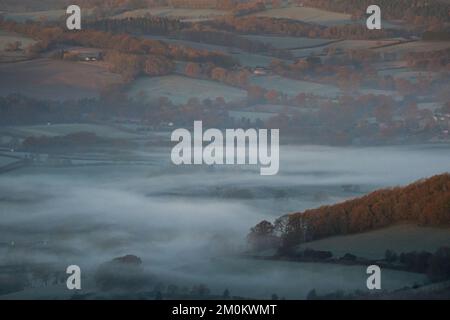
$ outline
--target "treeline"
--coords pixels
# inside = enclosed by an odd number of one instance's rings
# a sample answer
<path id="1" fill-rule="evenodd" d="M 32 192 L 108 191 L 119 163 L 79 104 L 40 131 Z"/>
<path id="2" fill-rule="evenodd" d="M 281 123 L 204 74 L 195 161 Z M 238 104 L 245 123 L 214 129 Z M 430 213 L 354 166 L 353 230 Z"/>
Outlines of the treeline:
<path id="1" fill-rule="evenodd" d="M 181 20 L 171 18 L 154 16 L 149 16 L 145 17 L 132 17 L 120 19 L 102 19 L 88 22 L 85 28 L 99 30 L 112 33 L 149 34 L 166 35 L 178 32 L 191 24 L 179 21 Z"/>
<path id="2" fill-rule="evenodd" d="M 391 250 L 387 250 L 385 254 L 385 259 L 387 262 L 392 264 L 399 263 L 405 266 L 408 271 L 422 273 L 426 273 L 431 281 L 442 281 L 450 278 L 450 247 L 440 247 L 434 254 L 427 251 L 417 251 L 402 253 L 398 254 Z"/>
<path id="3" fill-rule="evenodd" d="M 170 6 L 176 8 L 181 8 L 204 9 L 211 9 L 232 10 L 236 8 L 237 6 L 244 5 L 248 3 L 253 3 L 258 1 L 252 0 L 165 0 L 165 5 Z"/>
<path id="4" fill-rule="evenodd" d="M 427 70 L 446 71 L 444 70 L 450 71 L 450 49 L 444 49 L 442 50 L 429 51 L 417 52 L 410 52 L 405 54 L 404 58 L 407 62 L 408 66 L 416 68 L 429 69 Z"/>
<path id="5" fill-rule="evenodd" d="M 130 81 L 141 75 L 152 76 L 161 76 L 171 74 L 175 69 L 175 63 L 171 60 L 163 56 L 151 55 L 146 55 L 126 54 L 115 51 L 111 51 L 106 54 L 104 59 L 108 64 L 108 69 L 112 72 L 121 74 L 126 81 Z"/>
<path id="6" fill-rule="evenodd" d="M 220 52 L 210 52 L 206 50 L 200 50 L 180 45 L 168 44 L 161 41 L 137 38 L 126 34 L 114 34 L 107 32 L 87 29 L 77 32 L 68 32 L 59 27 L 48 27 L 35 23 L 26 23 L 22 24 L 9 21 L 0 21 L 0 28 L 11 31 L 23 34 L 39 40 L 36 51 L 42 52 L 58 45 L 75 45 L 87 47 L 92 47 L 117 51 L 123 53 L 139 55 L 148 55 L 161 56 L 173 60 L 201 62 L 209 62 L 219 66 L 230 68 L 238 63 L 230 56 Z"/>
<path id="7" fill-rule="evenodd" d="M 246 69 L 236 70 L 228 70 L 224 68 L 216 66 L 212 64 L 202 64 L 190 62 L 186 66 L 183 71 L 185 75 L 190 77 L 197 78 L 202 78 L 211 80 L 223 83 L 231 86 L 238 87 L 244 89 L 244 90 L 248 88 L 248 81 L 250 73 Z"/>
<path id="8" fill-rule="evenodd" d="M 224 30 L 232 32 L 256 34 L 269 34 L 299 37 L 321 38 L 334 39 L 339 39 L 372 40 L 395 36 L 398 36 L 399 31 L 394 31 L 389 29 L 375 30 L 369 30 L 366 26 L 354 24 L 327 27 L 284 18 L 256 17 L 230 17 L 228 16 L 209 21 L 203 22 L 201 24 L 210 26 L 218 30 Z"/>
<path id="9" fill-rule="evenodd" d="M 233 8 L 232 13 L 235 16 L 242 16 L 262 11 L 266 10 L 266 6 L 265 5 L 262 1 L 258 0 L 255 0 L 238 4 Z"/>
<path id="10" fill-rule="evenodd" d="M 138 119 L 143 125 L 158 126 L 162 123 L 173 123 L 180 126 L 188 125 L 197 120 L 201 120 L 208 125 L 221 128 L 231 125 L 226 110 L 228 105 L 223 98 L 207 99 L 203 101 L 193 98 L 184 104 L 174 104 L 167 98 L 157 98 L 153 101 L 147 101 L 143 99 L 130 99 L 121 88 L 113 87 L 104 90 L 98 98 L 60 101 L 56 100 L 44 100 L 36 99 L 17 94 L 12 94 L 5 97 L 0 97 L 0 125 L 20 125 L 56 123 L 76 123 L 106 121 L 113 121 L 117 119 Z"/>
<path id="11" fill-rule="evenodd" d="M 260 41 L 255 41 L 233 33 L 231 32 L 218 30 L 206 27 L 197 28 L 184 29 L 179 33 L 179 37 L 184 40 L 186 40 L 223 46 L 238 48 L 244 51 L 252 53 L 264 53 L 264 54 L 282 59 L 292 59 L 293 57 L 290 51 L 278 49 L 271 45 Z"/>
<path id="12" fill-rule="evenodd" d="M 42 123 L 60 123 L 85 120 L 85 115 L 89 115 L 99 109 L 99 105 L 97 99 L 82 99 L 75 101 L 67 101 L 63 102 L 46 100 L 39 100 L 17 94 L 11 94 L 4 97 L 0 97 L 0 125 L 20 125 Z"/>
<path id="13" fill-rule="evenodd" d="M 450 3 L 439 0 L 378 0 L 376 4 L 381 8 L 383 16 L 388 19 L 400 19 L 417 24 L 430 23 L 450 22 Z M 353 15 L 358 18 L 364 16 L 368 6 L 373 4 L 372 0 L 297 0 L 305 5 L 332 11 L 345 12 Z"/>
<path id="14" fill-rule="evenodd" d="M 373 68 L 371 64 L 376 61 L 381 61 L 379 53 L 364 49 L 349 50 L 338 57 L 333 56 L 323 60 L 319 57 L 310 56 L 310 57 L 299 59 L 295 62 L 290 64 L 277 60 L 272 61 L 271 66 L 271 70 L 275 73 L 287 78 L 324 83 L 338 86 L 344 92 L 357 92 L 362 88 L 376 88 L 384 90 L 394 90 L 403 95 L 430 95 L 433 82 L 433 78 L 422 76 L 418 76 L 416 80 L 412 81 L 389 75 L 379 75 L 377 71 Z M 449 65 L 449 58 L 448 54 L 449 50 L 443 50 L 441 51 L 416 53 L 409 53 L 405 55 L 408 65 L 415 68 L 445 71 Z"/>
<path id="15" fill-rule="evenodd" d="M 118 19 L 104 19 L 89 21 L 85 24 L 89 28 L 115 33 L 147 34 L 170 35 L 175 35 L 182 30 L 194 28 L 201 29 L 201 26 L 206 26 L 214 29 L 217 31 L 223 31 L 259 34 L 272 34 L 292 36 L 328 38 L 339 39 L 380 39 L 382 38 L 401 35 L 401 31 L 396 30 L 394 35 L 394 30 L 368 30 L 365 26 L 356 24 L 327 27 L 289 19 L 251 16 L 245 17 L 241 17 L 241 15 L 249 14 L 245 12 L 241 14 L 230 15 L 212 20 L 192 23 L 190 22 L 183 22 L 177 19 L 153 16 Z M 258 10 L 262 10 L 264 5 L 260 2 L 250 2 L 241 4 L 230 4 L 230 6 L 239 12 L 239 8 L 253 8 L 255 5 Z"/>
<path id="16" fill-rule="evenodd" d="M 293 58 L 288 51 L 278 49 L 268 44 L 258 41 L 251 40 L 247 38 L 225 31 L 198 24 L 185 23 L 178 20 L 161 17 L 151 17 L 116 19 L 105 19 L 87 23 L 87 28 L 97 30 L 113 33 L 126 33 L 140 35 L 152 34 L 155 35 L 164 35 L 192 41 L 238 48 L 247 52 L 264 52 L 269 55 L 280 58 L 287 59 Z"/>
<path id="17" fill-rule="evenodd" d="M 290 214 L 279 219 L 273 224 L 264 221 L 252 229 L 249 237 L 253 239 L 262 239 L 276 237 L 280 239 L 280 247 L 287 249 L 307 241 L 311 241 L 334 236 L 365 232 L 403 222 L 415 223 L 424 226 L 450 226 L 450 174 L 446 173 L 425 180 L 421 180 L 405 187 L 400 187 L 379 190 L 360 198 L 329 206 L 324 206 L 319 208 L 297 213 Z"/>

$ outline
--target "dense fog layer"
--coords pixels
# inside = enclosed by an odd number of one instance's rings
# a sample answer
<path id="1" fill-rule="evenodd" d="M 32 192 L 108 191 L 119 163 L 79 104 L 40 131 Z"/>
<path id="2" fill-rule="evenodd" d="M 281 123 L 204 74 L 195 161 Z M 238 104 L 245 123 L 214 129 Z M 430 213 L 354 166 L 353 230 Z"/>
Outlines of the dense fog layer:
<path id="1" fill-rule="evenodd" d="M 235 295 L 268 298 L 273 292 L 290 298 L 303 298 L 311 288 L 328 291 L 344 288 L 364 288 L 365 270 L 359 267 L 333 266 L 331 271 L 317 272 L 326 266 L 250 260 L 235 257 L 246 249 L 245 237 L 250 227 L 263 219 L 271 220 L 284 214 L 361 195 L 379 187 L 406 184 L 415 180 L 450 170 L 450 150 L 446 147 L 383 147 L 361 148 L 299 147 L 283 146 L 280 153 L 280 173 L 276 176 L 259 176 L 259 168 L 174 166 L 170 162 L 170 150 L 161 149 L 141 151 L 148 161 L 148 165 L 108 165 L 56 168 L 34 167 L 8 173 L 0 176 L 0 260 L 2 265 L 23 265 L 31 263 L 46 263 L 62 266 L 76 264 L 87 270 L 94 270 L 98 265 L 115 257 L 131 254 L 139 256 L 154 282 L 173 283 L 189 286 L 200 283 L 208 285 L 214 293 L 220 294 L 226 287 Z M 412 275 L 391 271 L 386 274 L 388 286 L 400 286 Z"/>

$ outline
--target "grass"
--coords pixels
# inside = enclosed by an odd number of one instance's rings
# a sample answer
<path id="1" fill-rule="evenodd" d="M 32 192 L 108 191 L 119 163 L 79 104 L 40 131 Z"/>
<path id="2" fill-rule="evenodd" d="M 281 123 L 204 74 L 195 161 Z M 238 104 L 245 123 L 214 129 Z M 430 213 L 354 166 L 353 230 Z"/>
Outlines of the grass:
<path id="1" fill-rule="evenodd" d="M 17 161 L 18 161 L 17 159 L 9 157 L 6 157 L 0 156 L 0 167 L 2 167 L 8 165 Z"/>
<path id="2" fill-rule="evenodd" d="M 26 59 L 25 53 L 23 49 L 30 45 L 35 43 L 36 41 L 30 38 L 6 31 L 0 30 L 0 62 L 13 62 L 22 60 Z M 20 41 L 22 50 L 14 52 L 10 52 L 6 51 L 6 48 L 9 43 L 15 42 L 16 41 Z"/>
<path id="3" fill-rule="evenodd" d="M 295 96 L 301 93 L 309 93 L 314 94 L 320 96 L 335 97 L 340 95 L 340 90 L 336 87 L 333 86 L 304 81 L 290 79 L 279 76 L 269 75 L 271 76 L 251 77 L 251 83 L 253 84 L 267 89 L 271 89 L 279 91 L 284 93 L 290 96 Z"/>
<path id="4" fill-rule="evenodd" d="M 25 22 L 29 20 L 34 21 L 38 21 L 42 20 L 47 21 L 56 21 L 60 19 L 66 15 L 65 10 L 62 10 L 57 10 L 38 11 L 28 12 L 17 12 L 9 13 L 5 14 L 5 19 L 12 20 L 18 22 Z"/>
<path id="5" fill-rule="evenodd" d="M 246 98 L 246 92 L 242 90 L 232 87 L 211 81 L 194 79 L 181 76 L 172 75 L 168 76 L 149 78 L 141 78 L 134 82 L 128 94 L 136 99 L 143 99 L 147 101 L 154 101 L 162 97 L 166 97 L 174 103 L 179 104 L 185 103 L 191 98 L 197 98 L 201 101 L 207 98 L 214 99 L 218 97 L 222 97 L 227 101 L 238 101 Z"/>
<path id="6" fill-rule="evenodd" d="M 26 61 L 13 64 L 6 64 L 0 65 L 0 95 L 7 95 L 13 93 L 21 93 L 35 98 L 46 99 L 58 99 L 62 100 L 71 99 L 90 98 L 97 97 L 103 89 L 111 85 L 121 83 L 122 79 L 119 75 L 107 71 L 104 67 L 99 64 L 93 63 L 70 62 L 46 59 L 37 59 L 39 60 Z"/>
<path id="7" fill-rule="evenodd" d="M 120 139 L 135 138 L 137 135 L 123 131 L 117 128 L 111 126 L 92 124 L 87 124 L 82 123 L 78 124 L 63 124 L 41 125 L 19 126 L 12 127 L 8 130 L 16 136 L 24 137 L 33 136 L 54 136 L 65 135 L 77 132 L 90 132 L 94 133 L 98 136 L 107 138 Z"/>
<path id="8" fill-rule="evenodd" d="M 333 48 L 344 51 L 348 50 L 359 49 L 371 49 L 379 47 L 385 45 L 396 43 L 399 41 L 397 40 L 392 40 L 389 39 L 385 40 L 346 40 L 333 42 L 328 44 L 326 42 L 323 46 L 319 46 L 312 48 L 306 48 L 304 49 L 300 48 L 295 50 L 291 50 L 291 53 L 296 57 L 306 57 L 312 54 L 322 54 L 324 51 L 324 49 L 329 49 Z"/>
<path id="9" fill-rule="evenodd" d="M 292 49 L 305 48 L 313 46 L 324 45 L 328 43 L 333 40 L 325 39 L 316 39 L 300 37 L 284 37 L 278 36 L 256 35 L 243 35 L 248 39 L 265 43 L 269 44 L 278 49 Z"/>
<path id="10" fill-rule="evenodd" d="M 143 17 L 147 15 L 157 16 L 162 17 L 166 17 L 177 18 L 184 21 L 188 21 L 205 20 L 225 15 L 227 11 L 218 10 L 214 9 L 192 9 L 161 7 L 160 8 L 140 9 L 135 10 L 127 11 L 121 14 L 115 16 L 112 18 L 120 19 L 132 17 L 134 18 L 139 17 Z"/>
<path id="11" fill-rule="evenodd" d="M 433 252 L 438 248 L 442 246 L 450 246 L 450 228 L 443 229 L 427 227 L 421 227 L 406 224 L 404 225 L 398 225 L 374 231 L 359 234 L 333 237 L 303 244 L 298 247 L 303 249 L 307 248 L 330 251 L 336 256 L 342 256 L 346 253 L 350 253 L 360 257 L 374 259 L 383 258 L 386 250 L 389 249 L 398 253 L 414 251 L 426 251 Z"/>
<path id="12" fill-rule="evenodd" d="M 376 50 L 382 52 L 386 52 L 390 53 L 393 52 L 402 54 L 412 52 L 419 52 L 432 51 L 441 50 L 445 49 L 450 48 L 450 41 L 412 41 L 414 42 L 409 42 L 391 46 L 375 49 Z"/>
<path id="13" fill-rule="evenodd" d="M 399 69 L 388 69 L 380 71 L 379 74 L 385 76 L 389 75 L 395 78 L 399 78 L 404 79 L 411 81 L 418 81 L 416 80 L 422 77 L 427 78 L 429 78 L 430 77 L 434 79 L 438 76 L 438 72 L 428 71 L 415 71 L 409 68 L 403 68 Z"/>
<path id="14" fill-rule="evenodd" d="M 351 16 L 348 14 L 333 12 L 314 8 L 304 7 L 294 7 L 289 7 L 275 9 L 271 9 L 261 12 L 255 14 L 255 16 L 271 17 L 276 18 L 284 18 L 305 21 L 303 22 L 315 23 L 328 26 L 331 25 L 340 25 L 352 23 Z"/>
<path id="15" fill-rule="evenodd" d="M 16 41 L 20 41 L 22 44 L 22 48 L 24 48 L 29 45 L 35 43 L 36 41 L 30 38 L 17 34 L 1 30 L 0 31 L 0 51 L 4 51 L 8 43 L 10 43 Z"/>

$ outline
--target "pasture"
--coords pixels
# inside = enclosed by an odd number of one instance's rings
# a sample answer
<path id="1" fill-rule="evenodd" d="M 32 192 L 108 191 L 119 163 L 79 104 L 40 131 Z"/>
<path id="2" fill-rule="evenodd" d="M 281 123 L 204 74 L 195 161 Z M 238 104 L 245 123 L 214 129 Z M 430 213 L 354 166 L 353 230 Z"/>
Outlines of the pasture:
<path id="1" fill-rule="evenodd" d="M 340 95 L 340 90 L 336 87 L 329 85 L 321 84 L 312 82 L 290 79 L 275 75 L 271 75 L 267 76 L 262 76 L 250 77 L 251 84 L 262 87 L 266 89 L 279 91 L 284 93 L 290 96 L 295 96 L 301 93 L 310 94 L 332 98 Z"/>
<path id="2" fill-rule="evenodd" d="M 118 19 L 129 18 L 144 17 L 148 15 L 156 16 L 161 17 L 166 17 L 179 19 L 183 21 L 197 21 L 206 20 L 225 15 L 227 11 L 212 9 L 197 9 L 179 8 L 161 7 L 156 8 L 142 9 L 131 10 L 112 17 Z"/>
<path id="3" fill-rule="evenodd" d="M 321 46 L 319 45 L 309 48 L 308 47 L 291 50 L 291 52 L 295 57 L 299 58 L 306 57 L 310 55 L 316 55 L 325 54 L 327 50 L 334 50 L 344 52 L 348 50 L 370 49 L 374 49 L 388 45 L 389 45 L 401 42 L 399 40 L 391 39 L 384 40 L 346 40 L 330 42 L 331 41 L 326 42 Z"/>
<path id="4" fill-rule="evenodd" d="M 7 165 L 11 164 L 18 161 L 17 159 L 11 157 L 7 157 L 3 156 L 0 155 L 0 168 Z"/>
<path id="5" fill-rule="evenodd" d="M 425 41 L 419 40 L 421 41 L 415 41 L 400 43 L 399 44 L 375 49 L 377 51 L 381 52 L 390 53 L 405 54 L 411 52 L 419 52 L 434 51 L 446 49 L 450 48 L 450 41 Z"/>
<path id="6" fill-rule="evenodd" d="M 41 59 L 11 64 L 6 64 L 0 65 L 0 95 L 7 95 L 13 93 L 20 93 L 35 98 L 61 100 L 87 98 L 97 97 L 101 91 L 111 85 L 118 84 L 122 82 L 120 75 L 109 72 L 106 68 L 98 64 L 93 63 L 73 62 L 45 59 Z"/>
<path id="7" fill-rule="evenodd" d="M 284 37 L 280 36 L 258 35 L 245 35 L 243 36 L 253 41 L 257 41 L 271 45 L 278 49 L 297 49 L 306 48 L 325 45 L 333 41 L 328 39 L 319 39 L 300 37 Z"/>
<path id="8" fill-rule="evenodd" d="M 39 137 L 40 136 L 47 136 L 51 137 L 71 134 L 78 132 L 91 132 L 100 137 L 115 139 L 130 139 L 135 138 L 139 135 L 125 131 L 124 131 L 117 127 L 105 125 L 82 123 L 72 123 L 68 124 L 52 124 L 38 125 L 16 126 L 8 128 L 9 133 L 14 136 L 23 138 L 31 136 Z"/>
<path id="9" fill-rule="evenodd" d="M 300 249 L 310 248 L 316 250 L 322 250 L 331 251 L 335 256 L 340 257 L 347 253 L 353 254 L 359 257 L 374 259 L 378 259 L 383 258 L 387 249 L 392 250 L 398 253 L 416 251 L 426 251 L 433 252 L 441 246 L 450 246 L 450 228 L 440 228 L 421 227 L 406 224 L 404 225 L 398 225 L 365 233 L 350 235 L 332 237 L 303 244 L 298 247 Z"/>
<path id="10" fill-rule="evenodd" d="M 261 12 L 255 13 L 254 16 L 268 17 L 275 18 L 284 18 L 288 19 L 297 20 L 310 23 L 314 23 L 327 26 L 339 25 L 343 25 L 353 23 L 349 14 L 327 11 L 319 9 L 306 7 L 302 7 L 290 6 L 291 7 L 277 8 L 271 9 Z"/>
<path id="11" fill-rule="evenodd" d="M 26 59 L 24 50 L 26 47 L 35 43 L 35 40 L 21 35 L 1 30 L 0 31 L 0 62 L 13 62 L 22 60 Z M 19 50 L 15 51 L 8 51 L 7 48 L 9 44 L 16 42 L 16 41 L 20 42 Z"/>
<path id="12" fill-rule="evenodd" d="M 166 97 L 174 103 L 179 104 L 185 103 L 192 98 L 197 98 L 201 101 L 205 99 L 214 99 L 218 97 L 223 97 L 227 102 L 232 101 L 238 101 L 246 98 L 246 92 L 242 90 L 216 82 L 205 80 L 201 80 L 175 75 L 151 78 L 145 77 L 141 78 L 135 81 L 127 94 L 135 99 L 142 99 L 145 101 L 154 101 L 162 97 Z"/>
<path id="13" fill-rule="evenodd" d="M 28 21 L 56 21 L 66 16 L 65 10 L 59 9 L 55 10 L 38 11 L 26 12 L 13 12 L 5 14 L 5 19 L 14 21 L 22 23 Z"/>

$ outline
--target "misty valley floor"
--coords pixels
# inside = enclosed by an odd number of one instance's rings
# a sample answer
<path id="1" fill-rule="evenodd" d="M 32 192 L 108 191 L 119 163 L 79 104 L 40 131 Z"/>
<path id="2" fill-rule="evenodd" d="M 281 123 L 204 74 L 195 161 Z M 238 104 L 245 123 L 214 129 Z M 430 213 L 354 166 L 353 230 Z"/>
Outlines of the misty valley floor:
<path id="1" fill-rule="evenodd" d="M 8 266 L 48 266 L 64 271 L 69 264 L 77 264 L 84 270 L 85 280 L 82 293 L 98 291 L 92 277 L 99 265 L 116 257 L 132 254 L 142 258 L 142 266 L 151 279 L 149 288 L 159 284 L 185 286 L 204 284 L 215 294 L 220 295 L 226 288 L 235 296 L 269 299 L 272 294 L 289 299 L 303 299 L 314 288 L 319 294 L 340 290 L 365 290 L 366 272 L 364 266 L 349 266 L 314 263 L 254 260 L 239 257 L 246 249 L 245 239 L 250 227 L 263 219 L 271 220 L 283 214 L 337 202 L 360 195 L 381 187 L 405 184 L 418 179 L 450 170 L 450 150 L 444 146 L 337 148 L 313 146 L 282 146 L 280 174 L 271 178 L 261 177 L 255 169 L 189 167 L 173 168 L 169 162 L 170 151 L 162 148 L 139 150 L 140 154 L 149 162 L 136 165 L 91 165 L 60 167 L 28 167 L 0 175 L 0 276 L 8 275 Z M 0 298 L 70 298 L 73 294 L 63 286 L 34 282 L 32 288 L 2 296 Z M 390 290 L 427 282 L 425 275 L 385 269 L 383 273 L 383 288 Z M 338 248 L 338 252 L 345 252 L 346 248 Z M 356 186 L 349 189 L 343 186 Z"/>

